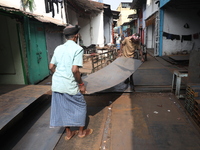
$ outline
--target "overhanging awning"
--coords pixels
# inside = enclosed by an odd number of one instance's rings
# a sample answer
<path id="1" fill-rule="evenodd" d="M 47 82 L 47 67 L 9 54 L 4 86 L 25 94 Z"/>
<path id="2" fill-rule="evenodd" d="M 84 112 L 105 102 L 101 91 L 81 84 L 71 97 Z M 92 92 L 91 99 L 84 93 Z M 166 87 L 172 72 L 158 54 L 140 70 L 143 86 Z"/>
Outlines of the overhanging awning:
<path id="1" fill-rule="evenodd" d="M 71 6 L 74 10 L 74 11 L 78 11 L 80 13 L 88 15 L 93 13 L 96 14 L 100 12 L 104 9 L 104 4 L 102 3 L 97 2 L 93 1 L 83 0 L 69 0 L 65 1 L 66 4 Z"/>
<path id="2" fill-rule="evenodd" d="M 125 22 L 120 26 L 125 26 L 130 24 L 130 22 Z"/>
<path id="3" fill-rule="evenodd" d="M 149 17 L 149 18 L 145 20 L 146 26 L 151 26 L 149 25 L 155 24 L 155 22 L 156 14 L 153 14 L 153 15 Z"/>
<path id="4" fill-rule="evenodd" d="M 131 14 L 127 17 L 133 19 L 138 18 L 138 14 Z"/>
<path id="5" fill-rule="evenodd" d="M 36 16 L 34 16 L 34 18 L 41 22 L 50 23 L 51 23 L 61 26 L 65 26 L 67 25 L 60 20 L 55 19 L 50 17 L 38 15 Z"/>
<path id="6" fill-rule="evenodd" d="M 119 19 L 119 16 L 120 12 L 118 11 L 114 11 L 112 10 L 113 19 Z"/>

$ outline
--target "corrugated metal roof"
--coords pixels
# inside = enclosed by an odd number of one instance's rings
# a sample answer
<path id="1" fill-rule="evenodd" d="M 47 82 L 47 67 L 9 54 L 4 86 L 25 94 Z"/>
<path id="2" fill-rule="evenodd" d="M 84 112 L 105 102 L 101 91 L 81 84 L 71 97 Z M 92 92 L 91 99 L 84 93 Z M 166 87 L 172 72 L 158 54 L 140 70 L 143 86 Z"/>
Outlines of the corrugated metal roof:
<path id="1" fill-rule="evenodd" d="M 97 2 L 88 0 L 68 0 L 64 2 L 67 3 L 71 5 L 73 7 L 77 9 L 83 13 L 87 14 L 90 13 L 97 13 L 101 12 L 104 8 L 104 4 L 102 3 Z"/>
<path id="2" fill-rule="evenodd" d="M 30 12 L 26 12 L 17 8 L 13 7 L 9 7 L 8 4 L 5 4 L 0 2 L 0 10 L 2 10 L 8 12 L 12 14 L 16 14 L 20 15 L 18 14 L 24 15 L 31 18 L 34 18 L 41 22 L 47 23 L 51 23 L 55 24 L 59 26 L 66 26 L 66 24 L 61 21 L 60 20 L 45 16 L 31 13 Z"/>
<path id="3" fill-rule="evenodd" d="M 113 16 L 113 14 L 110 8 L 110 5 L 102 3 L 89 0 L 68 0 L 64 2 L 66 3 L 64 4 L 66 4 L 72 8 L 78 13 L 84 15 L 97 14 L 101 12 L 103 10 L 104 10 L 104 14 L 108 15 Z"/>
<path id="4" fill-rule="evenodd" d="M 92 5 L 98 9 L 103 10 L 105 4 L 103 3 L 93 1 L 89 0 Z"/>

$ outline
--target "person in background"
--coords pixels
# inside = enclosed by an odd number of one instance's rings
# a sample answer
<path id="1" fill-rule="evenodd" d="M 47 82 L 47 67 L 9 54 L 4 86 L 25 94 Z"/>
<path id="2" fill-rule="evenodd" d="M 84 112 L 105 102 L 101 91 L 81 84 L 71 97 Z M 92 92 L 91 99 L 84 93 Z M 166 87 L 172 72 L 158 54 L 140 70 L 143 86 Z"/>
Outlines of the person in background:
<path id="1" fill-rule="evenodd" d="M 143 53 L 141 49 L 140 42 L 140 37 L 138 33 L 136 33 L 131 36 L 125 37 L 125 38 L 122 42 L 121 44 L 123 52 L 123 56 L 129 58 L 133 58 L 133 59 L 137 58 L 138 59 L 135 55 L 136 50 L 138 50 L 141 56 L 141 61 L 144 62 Z M 133 85 L 134 87 L 133 78 L 133 74 L 127 79 L 126 79 L 125 83 L 129 83 L 130 81 L 130 84 L 134 90 Z"/>
<path id="2" fill-rule="evenodd" d="M 131 36 L 123 38 L 125 39 L 123 40 L 121 46 L 122 44 L 123 53 L 124 57 L 133 58 L 135 58 L 135 54 L 136 50 L 138 50 L 140 55 L 141 55 L 141 61 L 144 62 L 143 53 L 141 49 L 140 41 L 140 37 L 138 33 L 136 33 Z"/>
<path id="3" fill-rule="evenodd" d="M 78 33 L 81 27 L 77 26 L 70 25 L 65 28 L 63 32 L 67 40 L 64 44 L 57 46 L 55 50 L 49 65 L 49 69 L 53 72 L 52 83 L 52 99 L 51 106 L 50 123 L 50 127 L 66 127 L 66 134 L 65 139 L 67 140 L 71 139 L 74 135 L 78 134 L 78 137 L 82 138 L 92 133 L 94 131 L 91 129 L 84 129 L 86 118 L 86 109 L 87 105 L 83 95 L 86 93 L 86 88 L 83 81 L 82 82 L 81 76 L 78 68 L 83 66 L 83 48 L 76 43 L 78 39 Z M 79 131 L 72 131 L 70 127 L 79 127 Z"/>
<path id="4" fill-rule="evenodd" d="M 120 52 L 119 56 L 122 56 L 123 55 L 122 42 L 125 38 L 123 33 L 121 36 L 120 48 Z"/>
<path id="5" fill-rule="evenodd" d="M 117 55 L 120 56 L 121 56 L 121 38 L 119 33 L 118 36 L 116 38 L 116 43 Z"/>
<path id="6" fill-rule="evenodd" d="M 122 34 L 121 39 L 121 43 L 123 41 L 125 37 L 124 38 L 124 34 Z"/>
<path id="7" fill-rule="evenodd" d="M 117 50 L 120 50 L 121 38 L 119 33 L 116 39 L 116 42 Z"/>

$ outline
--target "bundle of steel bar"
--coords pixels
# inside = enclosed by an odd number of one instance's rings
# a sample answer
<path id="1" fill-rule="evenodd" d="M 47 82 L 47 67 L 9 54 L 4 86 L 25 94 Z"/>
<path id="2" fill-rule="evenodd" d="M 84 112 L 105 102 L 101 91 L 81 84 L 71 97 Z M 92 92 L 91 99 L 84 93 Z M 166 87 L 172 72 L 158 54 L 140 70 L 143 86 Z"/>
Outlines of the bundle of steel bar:
<path id="1" fill-rule="evenodd" d="M 199 127 L 200 125 L 200 84 L 191 83 L 187 85 L 186 92 L 185 107 L 185 108 L 187 111 L 192 117 Z"/>

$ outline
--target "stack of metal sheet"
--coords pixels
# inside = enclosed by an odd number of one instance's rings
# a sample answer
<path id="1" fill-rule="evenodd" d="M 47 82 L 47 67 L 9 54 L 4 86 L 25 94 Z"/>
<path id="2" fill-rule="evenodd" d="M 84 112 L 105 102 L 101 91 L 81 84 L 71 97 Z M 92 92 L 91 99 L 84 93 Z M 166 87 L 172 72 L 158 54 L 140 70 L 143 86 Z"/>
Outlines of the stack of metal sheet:
<path id="1" fill-rule="evenodd" d="M 197 124 L 198 125 L 200 126 L 200 84 L 194 84 L 190 83 L 192 84 L 188 84 L 186 90 L 185 108 L 195 121 Z"/>
<path id="2" fill-rule="evenodd" d="M 200 127 L 200 98 L 197 100 L 195 100 L 194 111 L 194 119 Z"/>

